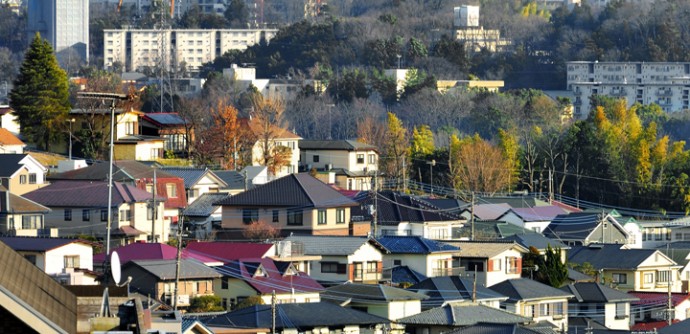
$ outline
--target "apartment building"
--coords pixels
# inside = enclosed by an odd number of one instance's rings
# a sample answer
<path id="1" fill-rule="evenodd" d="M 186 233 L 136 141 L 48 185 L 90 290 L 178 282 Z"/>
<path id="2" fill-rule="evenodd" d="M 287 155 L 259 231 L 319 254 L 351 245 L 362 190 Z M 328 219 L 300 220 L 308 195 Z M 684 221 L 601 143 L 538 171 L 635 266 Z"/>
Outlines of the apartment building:
<path id="1" fill-rule="evenodd" d="M 162 30 L 152 29 L 104 29 L 104 69 L 111 69 L 116 62 L 123 64 L 126 71 L 138 71 L 147 67 L 162 66 L 167 69 L 178 70 L 183 63 L 189 71 L 196 71 L 205 63 L 213 60 L 230 50 L 243 50 L 259 42 L 264 38 L 267 42 L 276 35 L 278 29 L 166 29 Z"/>
<path id="2" fill-rule="evenodd" d="M 688 108 L 690 99 L 690 62 L 681 63 L 671 62 L 606 62 L 575 61 L 567 63 L 567 89 L 574 93 L 574 118 L 583 119 L 587 117 L 591 110 L 590 99 L 591 95 L 607 95 L 613 97 L 626 99 L 629 107 L 635 103 L 648 104 L 657 103 L 665 112 L 676 112 Z"/>

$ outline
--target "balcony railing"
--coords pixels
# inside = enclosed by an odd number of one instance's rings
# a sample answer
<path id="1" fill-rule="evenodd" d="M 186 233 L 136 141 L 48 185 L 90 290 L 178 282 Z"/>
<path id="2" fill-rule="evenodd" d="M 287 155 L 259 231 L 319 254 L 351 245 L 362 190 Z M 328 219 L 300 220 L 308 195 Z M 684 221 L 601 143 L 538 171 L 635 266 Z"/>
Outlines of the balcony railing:
<path id="1" fill-rule="evenodd" d="M 464 268 L 434 268 L 433 270 L 432 268 L 432 273 L 433 277 L 452 276 L 458 276 L 464 274 L 465 272 Z"/>

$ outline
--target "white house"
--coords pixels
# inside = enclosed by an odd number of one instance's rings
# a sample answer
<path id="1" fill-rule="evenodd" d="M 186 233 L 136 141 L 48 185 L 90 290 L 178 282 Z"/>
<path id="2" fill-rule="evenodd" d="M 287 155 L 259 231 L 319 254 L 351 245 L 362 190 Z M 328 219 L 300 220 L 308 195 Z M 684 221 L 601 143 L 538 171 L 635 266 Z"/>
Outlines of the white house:
<path id="1" fill-rule="evenodd" d="M 447 276 L 453 275 L 453 256 L 459 254 L 460 250 L 459 248 L 445 243 L 416 236 L 381 236 L 374 240 L 385 250 L 384 257 L 384 267 L 386 270 L 398 266 L 405 266 L 428 277 Z"/>
<path id="2" fill-rule="evenodd" d="M 631 323 L 631 303 L 639 299 L 632 295 L 613 289 L 601 284 L 592 282 L 581 282 L 567 285 L 560 289 L 573 295 L 568 304 L 568 316 L 574 318 L 584 318 L 596 321 L 605 326 L 606 328 L 616 330 L 629 330 Z"/>
<path id="3" fill-rule="evenodd" d="M 547 321 L 555 325 L 555 329 L 568 328 L 568 299 L 575 296 L 571 293 L 565 292 L 545 284 L 526 278 L 521 278 L 517 279 L 512 279 L 501 282 L 490 287 L 491 290 L 508 297 L 506 301 L 501 302 L 502 308 L 510 312 L 531 318 L 536 322 Z"/>
<path id="4" fill-rule="evenodd" d="M 306 171 L 310 171 L 314 169 L 327 172 L 332 171 L 335 173 L 335 184 L 341 188 L 349 190 L 371 190 L 372 178 L 378 167 L 378 151 L 376 147 L 352 140 L 299 140 L 300 154 L 300 169 Z"/>
<path id="5" fill-rule="evenodd" d="M 483 242 L 463 241 L 461 242 L 447 242 L 450 244 L 460 248 L 459 257 L 454 258 L 453 267 L 463 269 L 467 275 L 472 275 L 476 272 L 478 282 L 488 287 L 506 280 L 520 278 L 522 273 L 522 256 L 530 251 L 528 249 L 514 242 Z"/>

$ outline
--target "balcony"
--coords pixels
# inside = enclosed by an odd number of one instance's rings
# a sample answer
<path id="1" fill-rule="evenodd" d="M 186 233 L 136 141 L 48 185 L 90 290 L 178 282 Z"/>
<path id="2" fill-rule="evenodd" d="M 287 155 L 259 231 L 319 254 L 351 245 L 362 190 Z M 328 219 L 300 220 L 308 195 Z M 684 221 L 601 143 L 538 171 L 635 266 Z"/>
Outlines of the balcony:
<path id="1" fill-rule="evenodd" d="M 627 90 L 623 89 L 612 89 L 609 95 L 611 96 L 615 96 L 619 97 L 623 96 L 627 96 Z"/>
<path id="2" fill-rule="evenodd" d="M 12 229 L 8 231 L 8 234 L 12 236 L 33 237 L 58 237 L 58 229 L 54 228 L 44 228 L 42 229 Z"/>
<path id="3" fill-rule="evenodd" d="M 435 268 L 433 269 L 432 270 L 432 275 L 433 277 L 454 276 L 460 276 L 464 274 L 465 272 L 465 268 Z"/>
<path id="4" fill-rule="evenodd" d="M 671 89 L 667 89 L 665 90 L 660 90 L 656 92 L 656 95 L 660 97 L 669 97 L 673 95 L 673 93 Z"/>

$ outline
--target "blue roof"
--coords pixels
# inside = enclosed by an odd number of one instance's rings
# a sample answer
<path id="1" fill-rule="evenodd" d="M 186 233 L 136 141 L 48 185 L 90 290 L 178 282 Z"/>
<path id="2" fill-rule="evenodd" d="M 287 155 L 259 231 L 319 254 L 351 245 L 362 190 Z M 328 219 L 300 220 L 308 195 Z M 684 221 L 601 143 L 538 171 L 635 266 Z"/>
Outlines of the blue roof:
<path id="1" fill-rule="evenodd" d="M 186 124 L 185 120 L 176 113 L 146 113 L 144 118 L 148 118 L 153 121 L 161 125 L 182 125 Z"/>
<path id="2" fill-rule="evenodd" d="M 410 286 L 408 290 L 426 294 L 431 298 L 421 302 L 423 311 L 425 310 L 443 305 L 447 302 L 471 301 L 475 294 L 478 301 L 487 300 L 505 300 L 509 298 L 501 294 L 479 284 L 475 285 L 473 281 L 455 276 L 441 276 L 428 278 L 417 284 Z M 476 286 L 476 294 L 473 292 Z"/>
<path id="3" fill-rule="evenodd" d="M 396 254 L 426 254 L 444 252 L 456 252 L 461 250 L 458 247 L 434 240 L 429 239 L 418 236 L 384 236 L 374 239 L 378 243 L 390 253 Z"/>
<path id="4" fill-rule="evenodd" d="M 411 269 L 407 266 L 396 266 L 392 268 L 392 283 L 398 284 L 405 283 L 409 283 L 416 284 L 426 279 L 426 276 L 416 271 Z"/>

